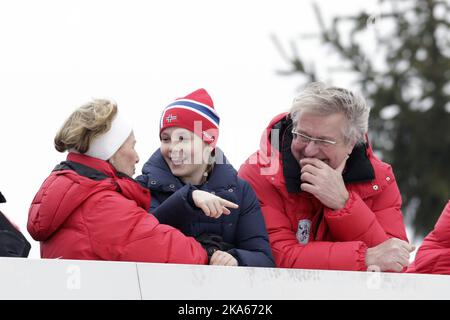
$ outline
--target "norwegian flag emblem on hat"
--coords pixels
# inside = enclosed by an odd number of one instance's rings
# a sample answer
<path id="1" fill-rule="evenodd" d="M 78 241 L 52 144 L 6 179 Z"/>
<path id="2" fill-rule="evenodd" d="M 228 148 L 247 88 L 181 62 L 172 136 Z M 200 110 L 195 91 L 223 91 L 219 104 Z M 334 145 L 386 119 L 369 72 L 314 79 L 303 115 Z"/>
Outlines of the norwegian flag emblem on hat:
<path id="1" fill-rule="evenodd" d="M 175 115 L 169 114 L 165 119 L 165 120 L 167 123 L 171 123 L 172 121 L 177 120 L 177 116 Z"/>
<path id="2" fill-rule="evenodd" d="M 210 144 L 214 147 L 217 142 L 220 119 L 214 107 L 213 101 L 205 89 L 199 89 L 184 97 L 177 99 L 166 107 L 163 112 L 160 123 L 160 134 L 165 129 L 169 127 L 179 127 L 184 128 L 193 132 L 202 138 L 203 141 Z"/>

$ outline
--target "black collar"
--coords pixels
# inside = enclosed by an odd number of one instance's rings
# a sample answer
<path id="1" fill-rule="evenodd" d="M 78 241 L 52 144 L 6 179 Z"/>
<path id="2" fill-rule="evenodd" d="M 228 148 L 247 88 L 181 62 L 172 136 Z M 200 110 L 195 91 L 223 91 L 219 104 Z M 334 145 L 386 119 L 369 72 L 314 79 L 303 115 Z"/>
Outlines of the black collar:
<path id="1" fill-rule="evenodd" d="M 292 154 L 290 147 L 292 140 L 292 121 L 289 116 L 274 125 L 273 129 L 280 129 L 279 141 L 279 145 L 282 149 L 278 151 L 281 153 L 283 168 L 283 172 L 286 183 L 286 188 L 289 193 L 296 193 L 300 192 L 300 166 Z M 375 177 L 374 169 L 367 155 L 366 150 L 368 146 L 366 144 L 355 146 L 347 161 L 346 168 L 343 177 L 345 183 L 353 183 L 373 180 Z"/>
<path id="2" fill-rule="evenodd" d="M 71 170 L 84 177 L 91 179 L 91 180 L 100 181 L 108 178 L 109 177 L 105 174 L 97 170 L 79 163 L 71 161 L 64 161 L 55 167 L 53 171 Z"/>

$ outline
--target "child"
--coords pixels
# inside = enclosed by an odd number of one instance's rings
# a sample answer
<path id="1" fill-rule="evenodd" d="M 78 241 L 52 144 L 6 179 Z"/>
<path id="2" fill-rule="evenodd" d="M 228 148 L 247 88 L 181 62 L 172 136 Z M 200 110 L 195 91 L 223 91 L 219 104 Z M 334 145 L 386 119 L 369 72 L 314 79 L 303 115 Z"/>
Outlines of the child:
<path id="1" fill-rule="evenodd" d="M 152 197 L 150 212 L 156 216 L 161 223 L 171 225 L 181 230 L 184 234 L 195 237 L 207 250 L 212 265 L 273 267 L 274 263 L 263 218 L 257 198 L 251 187 L 237 176 L 236 170 L 229 164 L 221 151 L 216 147 L 219 130 L 219 117 L 214 108 L 212 99 L 204 89 L 199 89 L 184 97 L 175 100 L 164 109 L 160 123 L 160 133 L 161 147 L 152 155 L 143 168 L 142 175 L 137 178 L 140 183 L 150 189 Z"/>

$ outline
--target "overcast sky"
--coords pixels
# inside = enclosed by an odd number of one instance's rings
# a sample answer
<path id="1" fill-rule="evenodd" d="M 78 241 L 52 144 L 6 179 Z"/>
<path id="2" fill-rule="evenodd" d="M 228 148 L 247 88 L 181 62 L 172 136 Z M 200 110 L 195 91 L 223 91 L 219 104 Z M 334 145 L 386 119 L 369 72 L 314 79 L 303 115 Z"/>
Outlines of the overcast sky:
<path id="1" fill-rule="evenodd" d="M 0 173 L 0 189 L 8 200 L 0 209 L 18 224 L 32 244 L 31 258 L 39 258 L 39 244 L 31 240 L 26 230 L 28 208 L 39 187 L 55 165 L 66 158 L 54 150 L 53 141 L 55 133 L 72 111 L 92 98 L 112 98 L 134 123 L 135 133 L 138 141 L 137 150 L 141 158 L 137 171 L 159 145 L 158 122 L 162 109 L 174 99 L 202 87 L 210 92 L 221 119 L 219 145 L 236 168 L 257 148 L 262 131 L 273 116 L 288 109 L 300 82 L 298 77 L 280 77 L 275 71 L 287 68 L 269 36 L 276 33 L 286 45 L 289 39 L 305 34 L 317 32 L 318 28 L 310 1 L 215 0 L 113 1 L 78 0 L 74 1 L 55 0 L 25 1 L 0 1 L 0 133 L 1 140 Z M 377 1 L 345 1 L 324 0 L 318 1 L 326 17 L 357 12 L 364 8 L 376 15 L 379 9 Z M 320 62 L 319 67 L 326 65 L 330 58 L 325 50 L 319 49 L 317 41 L 307 40 L 300 54 Z M 351 85 L 346 77 L 336 77 L 334 84 L 344 86 Z"/>

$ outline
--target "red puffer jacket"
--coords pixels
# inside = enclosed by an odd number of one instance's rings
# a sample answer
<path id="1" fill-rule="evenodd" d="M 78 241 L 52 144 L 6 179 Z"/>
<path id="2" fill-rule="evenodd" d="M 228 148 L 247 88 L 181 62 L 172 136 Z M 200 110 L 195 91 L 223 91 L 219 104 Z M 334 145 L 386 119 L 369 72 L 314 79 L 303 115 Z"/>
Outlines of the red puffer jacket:
<path id="1" fill-rule="evenodd" d="M 45 181 L 31 204 L 28 221 L 28 231 L 34 239 L 41 242 L 41 258 L 48 258 L 127 261 L 170 263 L 207 264 L 207 253 L 195 239 L 187 237 L 177 230 L 169 226 L 160 224 L 156 218 L 147 212 L 150 204 L 150 192 L 128 177 L 117 173 L 108 162 L 75 153 L 69 153 L 67 161 L 60 164 Z"/>
<path id="2" fill-rule="evenodd" d="M 413 273 L 450 274 L 450 201 L 449 201 L 443 211 L 435 226 L 434 230 L 427 235 L 417 253 L 413 264 L 408 268 L 408 272 Z"/>
<path id="3" fill-rule="evenodd" d="M 300 167 L 290 151 L 292 123 L 286 112 L 274 118 L 263 135 L 261 142 L 261 149 L 250 157 L 240 168 L 239 176 L 249 182 L 259 198 L 269 235 L 272 250 L 278 267 L 293 268 L 348 270 L 366 270 L 365 257 L 367 247 L 373 247 L 392 237 L 407 240 L 401 209 L 401 197 L 391 167 L 374 156 L 370 147 L 366 146 L 355 147 L 348 160 L 343 178 L 350 196 L 344 209 L 335 211 L 323 206 L 315 197 L 308 193 L 300 191 Z"/>

